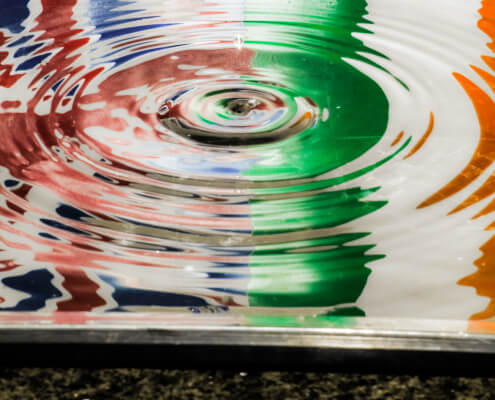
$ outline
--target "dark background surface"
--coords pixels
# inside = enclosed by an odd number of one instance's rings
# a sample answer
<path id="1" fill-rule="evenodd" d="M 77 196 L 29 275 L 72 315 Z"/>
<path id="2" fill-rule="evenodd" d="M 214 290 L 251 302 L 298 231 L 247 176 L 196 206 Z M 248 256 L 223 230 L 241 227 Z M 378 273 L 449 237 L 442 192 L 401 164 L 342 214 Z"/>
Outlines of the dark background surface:
<path id="1" fill-rule="evenodd" d="M 322 372 L 279 372 L 208 370 L 117 369 L 93 369 L 71 368 L 65 369 L 43 368 L 2 368 L 0 372 L 0 400 L 12 399 L 27 400 L 35 399 L 48 400 L 145 399 L 214 399 L 376 399 L 447 399 L 452 400 L 495 399 L 495 378 L 439 376 L 349 374 Z"/>

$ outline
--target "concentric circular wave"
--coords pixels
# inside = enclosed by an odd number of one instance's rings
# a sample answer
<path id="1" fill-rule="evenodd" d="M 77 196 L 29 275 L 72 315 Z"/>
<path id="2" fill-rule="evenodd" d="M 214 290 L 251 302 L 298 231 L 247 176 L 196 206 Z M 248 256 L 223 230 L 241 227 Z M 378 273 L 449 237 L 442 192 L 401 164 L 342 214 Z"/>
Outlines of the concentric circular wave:
<path id="1" fill-rule="evenodd" d="M 9 254 L 4 269 L 33 264 L 61 274 L 67 293 L 57 289 L 48 297 L 57 299 L 57 308 L 83 310 L 185 305 L 324 306 L 354 303 L 364 287 L 369 271 L 365 264 L 383 256 L 369 251 L 374 244 L 354 244 L 369 233 L 339 228 L 384 206 L 386 202 L 365 199 L 379 188 L 354 185 L 336 188 L 378 167 L 405 149 L 411 139 L 407 137 L 388 151 L 371 151 L 383 138 L 389 126 L 389 100 L 380 82 L 385 82 L 406 99 L 409 84 L 381 53 L 365 46 L 355 33 L 370 34 L 365 1 L 261 2 L 148 1 L 129 2 L 65 2 L 56 6 L 47 1 L 31 1 L 29 11 L 34 17 L 31 27 L 2 37 L 10 58 L 22 54 L 10 76 L 16 77 L 14 98 L 3 101 L 1 159 L 3 180 L 1 217 L 2 241 Z M 75 279 L 87 282 L 77 293 Z"/>
<path id="2" fill-rule="evenodd" d="M 164 126 L 171 132 L 200 143 L 225 146 L 243 146 L 269 143 L 281 140 L 306 130 L 316 123 L 318 110 L 305 99 L 273 84 L 246 80 L 240 77 L 236 80 L 217 80 L 189 89 L 183 89 L 166 99 L 158 112 L 158 116 Z"/>

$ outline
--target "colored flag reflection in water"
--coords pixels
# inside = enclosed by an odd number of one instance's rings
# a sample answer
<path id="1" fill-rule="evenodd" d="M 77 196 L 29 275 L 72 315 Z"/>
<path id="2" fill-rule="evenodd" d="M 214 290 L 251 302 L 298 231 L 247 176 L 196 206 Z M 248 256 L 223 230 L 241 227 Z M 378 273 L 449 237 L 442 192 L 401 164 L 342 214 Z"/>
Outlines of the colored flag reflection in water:
<path id="1" fill-rule="evenodd" d="M 443 16 L 435 16 L 428 27 L 408 21 L 400 30 L 393 24 L 406 18 L 400 8 L 385 1 L 319 1 L 313 2 L 207 1 L 34 0 L 14 3 L 0 0 L 0 146 L 1 204 L 0 209 L 1 309 L 5 311 L 136 311 L 183 307 L 226 311 L 232 307 L 324 308 L 331 314 L 467 318 L 486 302 L 455 282 L 470 272 L 475 251 L 485 239 L 482 226 L 467 223 L 467 215 L 447 217 L 451 200 L 433 205 L 456 191 L 450 188 L 422 203 L 454 174 L 475 146 L 480 123 L 469 98 L 451 75 L 462 72 L 485 50 L 483 38 L 476 25 L 476 2 L 453 8 L 448 16 L 462 27 L 468 52 L 450 58 L 437 48 L 447 34 L 440 29 Z M 421 1 L 409 14 L 416 22 L 429 8 Z M 436 33 L 429 48 L 415 29 Z M 470 297 L 460 309 L 452 304 L 451 296 Z M 449 163 L 459 149 L 465 149 L 465 157 Z M 455 75 L 470 96 L 474 96 L 469 84 Z M 424 49 L 413 63 L 406 61 L 420 49 Z M 472 10 L 472 25 L 464 16 L 467 9 Z M 457 247 L 460 236 L 471 238 Z M 446 261 L 455 266 L 446 271 Z M 456 233 L 448 227 L 461 226 Z M 432 239 L 437 253 L 431 253 Z"/>

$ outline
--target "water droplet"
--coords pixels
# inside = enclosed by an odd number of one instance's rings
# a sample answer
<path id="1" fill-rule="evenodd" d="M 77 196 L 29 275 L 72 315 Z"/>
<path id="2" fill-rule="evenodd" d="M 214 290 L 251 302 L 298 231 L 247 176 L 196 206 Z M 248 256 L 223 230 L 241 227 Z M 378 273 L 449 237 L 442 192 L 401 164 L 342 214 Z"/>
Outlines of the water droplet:
<path id="1" fill-rule="evenodd" d="M 240 116 L 244 116 L 248 114 L 254 108 L 259 104 L 259 101 L 255 99 L 240 98 L 236 99 L 230 101 L 227 105 L 227 107 L 232 113 Z"/>

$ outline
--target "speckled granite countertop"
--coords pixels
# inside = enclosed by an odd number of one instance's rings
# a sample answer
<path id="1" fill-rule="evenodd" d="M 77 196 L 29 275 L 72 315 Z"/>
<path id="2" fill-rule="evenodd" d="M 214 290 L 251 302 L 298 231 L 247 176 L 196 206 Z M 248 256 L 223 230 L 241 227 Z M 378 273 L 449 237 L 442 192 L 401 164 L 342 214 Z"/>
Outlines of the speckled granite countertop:
<path id="1" fill-rule="evenodd" d="M 25 400 L 72 400 L 151 399 L 155 400 L 210 399 L 255 399 L 409 399 L 437 399 L 462 400 L 495 399 L 495 378 L 424 377 L 319 373 L 271 372 L 193 371 L 134 369 L 111 369 L 99 370 L 77 369 L 45 369 L 27 368 L 25 369 L 2 369 L 0 375 L 0 400 L 14 399 Z"/>

